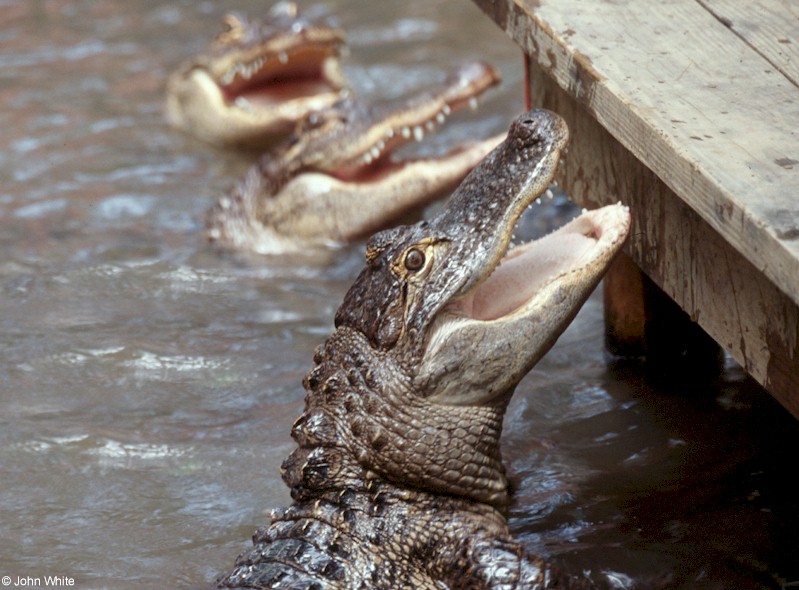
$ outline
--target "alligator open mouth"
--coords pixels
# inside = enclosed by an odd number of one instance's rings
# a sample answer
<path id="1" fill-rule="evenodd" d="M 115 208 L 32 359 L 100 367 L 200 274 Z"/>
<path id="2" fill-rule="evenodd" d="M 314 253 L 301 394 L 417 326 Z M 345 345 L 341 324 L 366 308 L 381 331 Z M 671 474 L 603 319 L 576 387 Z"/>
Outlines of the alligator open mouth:
<path id="1" fill-rule="evenodd" d="M 310 112 L 329 106 L 340 97 L 346 82 L 340 70 L 339 58 L 344 48 L 345 35 L 340 29 L 311 22 L 298 16 L 296 4 L 289 2 L 275 4 L 263 22 L 234 12 L 224 17 L 225 31 L 218 35 L 206 51 L 180 67 L 168 80 L 166 114 L 172 124 L 213 143 L 263 148 L 288 135 L 296 123 Z"/>
<path id="2" fill-rule="evenodd" d="M 249 48 L 227 58 L 208 70 L 207 74 L 218 87 L 228 106 L 246 110 L 267 109 L 290 101 L 315 99 L 318 105 L 328 104 L 337 98 L 342 85 L 337 74 L 331 74 L 331 61 L 338 58 L 344 39 L 343 34 L 333 29 L 325 29 L 309 34 L 298 33 L 278 39 L 271 39 L 270 43 Z M 326 95 L 324 102 L 319 101 L 322 95 Z M 203 75 L 201 68 L 196 75 Z"/>
<path id="3" fill-rule="evenodd" d="M 626 238 L 630 223 L 629 208 L 620 204 L 583 212 L 580 216 L 544 237 L 509 249 L 496 267 L 486 269 L 486 274 L 471 290 L 447 304 L 436 319 L 427 353 L 435 357 L 440 349 L 449 349 L 449 354 L 480 341 L 479 352 L 470 351 L 471 355 L 481 357 L 465 372 L 478 370 L 478 383 L 473 387 L 463 386 L 470 381 L 461 374 L 458 390 L 438 389 L 430 396 L 431 401 L 453 405 L 469 405 L 485 403 L 505 387 L 509 376 L 526 373 L 550 348 L 596 286 Z M 519 349 L 518 356 L 508 355 L 507 350 Z M 501 375 L 495 374 L 498 359 L 502 359 L 499 365 Z"/>
<path id="4" fill-rule="evenodd" d="M 451 405 L 477 405 L 489 402 L 502 392 L 511 391 L 520 378 L 548 351 L 594 289 L 626 239 L 630 225 L 629 208 L 619 204 L 584 212 L 575 219 L 544 237 L 522 245 L 510 246 L 514 228 L 526 208 L 537 201 L 553 179 L 568 138 L 568 130 L 560 118 L 546 111 L 534 111 L 515 123 L 511 130 L 522 146 L 525 141 L 535 155 L 528 164 L 514 166 L 515 151 L 508 147 L 511 137 L 491 155 L 496 161 L 481 164 L 464 183 L 445 216 L 441 220 L 443 225 L 463 218 L 456 210 L 476 207 L 502 210 L 482 227 L 474 227 L 474 262 L 470 261 L 461 284 L 432 320 L 417 383 L 431 401 Z M 492 194 L 479 173 L 495 169 L 509 171 L 507 185 L 497 180 Z M 447 377 L 457 372 L 457 379 Z M 482 202 L 478 197 L 483 190 Z"/>
<path id="5" fill-rule="evenodd" d="M 515 314 L 523 314 L 528 307 L 535 307 L 537 296 L 545 291 L 548 285 L 562 282 L 570 272 L 576 275 L 587 272 L 587 268 L 609 250 L 613 249 L 625 233 L 628 217 L 627 208 L 618 206 L 592 211 L 587 211 L 566 225 L 539 239 L 510 248 L 499 264 L 484 281 L 480 283 L 470 292 L 450 304 L 448 311 L 479 321 L 507 320 Z"/>

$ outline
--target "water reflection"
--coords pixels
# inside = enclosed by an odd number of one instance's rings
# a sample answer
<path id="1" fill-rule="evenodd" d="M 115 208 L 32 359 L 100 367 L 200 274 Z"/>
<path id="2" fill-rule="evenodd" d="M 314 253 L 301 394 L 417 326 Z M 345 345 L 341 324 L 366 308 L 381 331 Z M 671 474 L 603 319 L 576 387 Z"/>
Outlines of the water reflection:
<path id="1" fill-rule="evenodd" d="M 330 330 L 334 309 L 360 266 L 359 245 L 330 254 L 264 259 L 221 255 L 205 247 L 200 231 L 205 208 L 250 164 L 251 156 L 216 150 L 165 127 L 161 112 L 165 77 L 181 60 L 204 46 L 228 8 L 257 13 L 263 6 L 254 0 L 208 2 L 8 0 L 0 3 L 0 102 L 0 180 L 0 469 L 0 575 L 71 575 L 79 588 L 200 587 L 226 568 L 271 507 L 289 502 L 277 468 L 293 447 L 287 432 L 302 404 L 301 380 L 315 347 Z M 799 579 L 796 501 L 784 479 L 796 463 L 788 454 L 799 439 L 795 423 L 731 367 L 726 381 L 697 398 L 649 388 L 634 369 L 609 368 L 602 353 L 600 303 L 593 299 L 561 342 L 521 386 L 508 414 L 504 452 L 518 487 L 511 525 L 530 550 L 560 558 L 574 571 L 610 572 L 618 588 L 628 579 L 664 581 L 672 588 L 761 588 Z M 503 129 L 522 105 L 520 57 L 515 47 L 467 1 L 384 3 L 339 0 L 328 7 L 351 38 L 346 73 L 361 92 L 382 101 L 441 78 L 453 63 L 480 56 L 503 68 L 504 88 L 488 96 L 478 116 L 465 113 L 432 137 L 431 150 L 460 137 L 486 136 Z M 532 232 L 566 209 L 558 201 L 545 215 L 529 221 Z"/>

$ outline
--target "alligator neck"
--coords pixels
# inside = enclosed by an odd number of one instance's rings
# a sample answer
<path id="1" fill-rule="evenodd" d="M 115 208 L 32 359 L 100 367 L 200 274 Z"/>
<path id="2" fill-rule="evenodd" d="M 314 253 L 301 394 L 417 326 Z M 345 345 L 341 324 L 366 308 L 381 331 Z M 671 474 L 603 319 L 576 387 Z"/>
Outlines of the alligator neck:
<path id="1" fill-rule="evenodd" d="M 284 478 L 296 499 L 302 500 L 344 490 L 366 491 L 371 480 L 382 480 L 400 489 L 421 491 L 483 503 L 504 513 L 508 502 L 507 482 L 501 460 L 498 443 L 506 400 L 497 400 L 498 407 L 488 406 L 481 412 L 454 406 L 441 406 L 413 394 L 409 380 L 392 359 L 372 348 L 360 332 L 340 327 L 316 353 L 314 367 L 303 382 L 308 390 L 305 411 L 295 423 L 291 434 L 300 447 L 284 462 Z"/>

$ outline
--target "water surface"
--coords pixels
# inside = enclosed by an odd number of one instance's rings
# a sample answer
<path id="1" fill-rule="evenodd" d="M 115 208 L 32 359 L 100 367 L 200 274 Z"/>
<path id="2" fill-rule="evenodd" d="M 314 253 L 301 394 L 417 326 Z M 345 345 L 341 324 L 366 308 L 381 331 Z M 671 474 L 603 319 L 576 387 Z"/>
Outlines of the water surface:
<path id="1" fill-rule="evenodd" d="M 247 168 L 253 156 L 215 149 L 166 127 L 161 110 L 166 75 L 218 32 L 220 15 L 233 8 L 257 15 L 263 2 L 5 0 L 0 4 L 0 352 L 0 577 L 71 576 L 79 589 L 200 588 L 229 567 L 269 509 L 290 501 L 277 468 L 293 447 L 288 432 L 302 405 L 301 378 L 310 365 L 313 348 L 330 332 L 335 308 L 361 265 L 359 244 L 325 256 L 246 258 L 223 255 L 206 246 L 202 236 L 203 214 L 215 197 Z M 799 521 L 796 496 L 788 481 L 796 469 L 797 425 L 732 365 L 721 383 L 699 390 L 652 388 L 635 367 L 609 363 L 602 350 L 601 301 L 593 298 L 556 347 L 521 385 L 509 411 L 503 449 L 518 489 L 510 524 L 527 548 L 623 589 L 633 580 L 673 588 L 776 588 L 799 579 Z M 500 66 L 506 82 L 476 112 L 457 116 L 425 149 L 444 149 L 452 140 L 498 133 L 523 107 L 520 53 L 470 2 L 415 0 L 399 3 L 338 0 L 326 8 L 348 32 L 352 50 L 345 69 L 358 91 L 377 100 L 398 96 L 443 78 L 447 69 L 464 59 L 482 57 Z M 544 227 L 567 208 L 556 201 L 527 224 Z"/>

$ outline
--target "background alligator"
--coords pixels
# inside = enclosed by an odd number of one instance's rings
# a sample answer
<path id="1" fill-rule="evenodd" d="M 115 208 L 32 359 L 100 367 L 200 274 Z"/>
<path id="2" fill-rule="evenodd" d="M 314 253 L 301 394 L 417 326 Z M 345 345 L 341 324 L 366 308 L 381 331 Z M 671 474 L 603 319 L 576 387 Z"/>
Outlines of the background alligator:
<path id="1" fill-rule="evenodd" d="M 392 157 L 395 150 L 413 140 L 419 141 L 444 122 L 451 113 L 476 104 L 477 96 L 500 81 L 499 73 L 485 62 L 469 62 L 452 71 L 440 87 L 408 99 L 377 105 L 369 105 L 351 95 L 322 111 L 313 113 L 300 122 L 292 137 L 262 157 L 241 182 L 218 200 L 208 215 L 207 232 L 210 240 L 225 247 L 266 253 L 297 249 L 313 244 L 357 239 L 395 223 L 410 211 L 418 209 L 453 189 L 464 177 L 502 138 L 497 137 L 455 150 L 446 155 L 399 162 Z"/>
<path id="2" fill-rule="evenodd" d="M 444 210 L 431 220 L 378 233 L 367 243 L 366 264 L 335 316 L 336 330 L 314 354 L 314 366 L 303 382 L 307 392 L 305 410 L 291 428 L 298 447 L 283 463 L 283 479 L 292 491 L 293 506 L 273 511 L 270 525 L 254 534 L 254 547 L 240 556 L 233 571 L 217 582 L 217 588 L 372 589 L 586 588 L 589 580 L 563 578 L 540 558 L 527 558 L 509 535 L 505 514 L 510 499 L 500 455 L 499 440 L 505 408 L 518 382 L 552 345 L 596 285 L 629 232 L 629 212 L 621 204 L 586 213 L 543 239 L 509 249 L 513 227 L 522 213 L 549 185 L 567 141 L 567 128 L 560 118 L 547 111 L 534 111 L 517 118 L 504 141 L 461 184 Z"/>
<path id="3" fill-rule="evenodd" d="M 265 147 L 290 134 L 297 122 L 311 112 L 330 105 L 340 98 L 346 82 L 340 70 L 339 57 L 346 41 L 342 30 L 300 17 L 294 2 L 280 2 L 273 6 L 263 22 L 237 13 L 227 14 L 224 19 L 225 31 L 216 37 L 204 53 L 183 64 L 168 80 L 166 111 L 168 120 L 174 125 L 211 143 L 252 147 Z"/>

